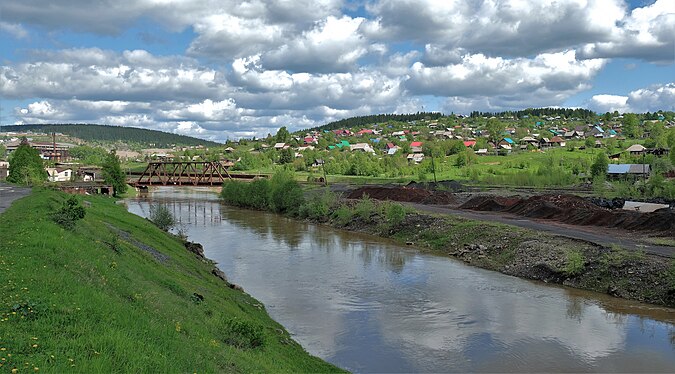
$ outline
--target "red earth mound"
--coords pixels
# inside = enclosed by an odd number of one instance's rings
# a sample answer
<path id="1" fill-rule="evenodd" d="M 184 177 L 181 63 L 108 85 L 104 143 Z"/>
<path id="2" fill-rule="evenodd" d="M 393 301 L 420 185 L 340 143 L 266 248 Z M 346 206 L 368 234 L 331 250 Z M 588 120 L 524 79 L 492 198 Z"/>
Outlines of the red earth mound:
<path id="1" fill-rule="evenodd" d="M 611 210 L 600 207 L 580 197 L 572 195 L 540 195 L 524 199 L 516 197 L 507 198 L 492 196 L 478 196 L 471 198 L 459 208 L 472 210 L 505 212 L 530 218 L 547 219 L 570 224 L 588 226 L 614 227 L 628 230 L 651 231 L 656 231 L 675 234 L 675 213 L 669 209 L 663 209 L 649 213 L 644 213 L 622 210 Z"/>
<path id="2" fill-rule="evenodd" d="M 423 189 L 417 189 L 401 187 L 388 187 L 366 186 L 357 189 L 348 194 L 346 198 L 357 199 L 362 198 L 365 194 L 371 198 L 379 200 L 389 200 L 403 202 L 409 202 L 425 204 L 443 205 L 455 203 L 456 201 L 453 193 L 442 191 L 435 191 Z"/>

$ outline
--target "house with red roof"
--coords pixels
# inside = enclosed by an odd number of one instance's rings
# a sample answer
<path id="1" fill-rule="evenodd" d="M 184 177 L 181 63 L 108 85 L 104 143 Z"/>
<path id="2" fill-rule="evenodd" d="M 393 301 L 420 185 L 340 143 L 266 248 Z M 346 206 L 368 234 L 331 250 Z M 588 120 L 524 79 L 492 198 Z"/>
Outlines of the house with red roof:
<path id="1" fill-rule="evenodd" d="M 476 141 L 474 140 L 468 140 L 463 142 L 465 146 L 466 147 L 470 148 L 475 146 L 476 145 Z"/>

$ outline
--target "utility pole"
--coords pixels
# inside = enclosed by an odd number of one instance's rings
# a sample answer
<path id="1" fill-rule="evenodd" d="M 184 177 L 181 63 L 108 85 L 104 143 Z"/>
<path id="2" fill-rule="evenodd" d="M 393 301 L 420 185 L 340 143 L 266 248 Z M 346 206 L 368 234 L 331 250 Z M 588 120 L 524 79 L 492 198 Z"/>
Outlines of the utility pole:
<path id="1" fill-rule="evenodd" d="M 437 183 L 437 179 L 435 166 L 434 155 L 433 148 L 431 151 L 432 164 L 432 168 L 434 176 L 434 182 Z"/>

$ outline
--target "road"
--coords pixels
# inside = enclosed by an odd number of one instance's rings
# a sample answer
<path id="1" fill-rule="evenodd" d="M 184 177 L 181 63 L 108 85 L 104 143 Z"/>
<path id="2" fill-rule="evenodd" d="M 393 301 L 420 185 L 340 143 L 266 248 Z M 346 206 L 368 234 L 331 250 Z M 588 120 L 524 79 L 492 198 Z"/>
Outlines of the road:
<path id="1" fill-rule="evenodd" d="M 31 190 L 30 188 L 13 186 L 5 183 L 0 182 L 0 214 L 4 212 L 12 203 L 14 201 L 30 194 Z"/>
<path id="2" fill-rule="evenodd" d="M 605 246 L 617 245 L 628 250 L 642 250 L 647 253 L 670 258 L 675 257 L 675 247 L 654 245 L 626 237 L 632 233 L 622 230 L 591 226 L 575 226 L 552 221 L 529 219 L 519 216 L 506 213 L 485 212 L 451 208 L 446 206 L 415 204 L 417 203 L 404 203 L 422 211 L 452 215 L 469 219 L 500 223 L 535 230 L 547 232 L 558 235 L 590 242 Z"/>

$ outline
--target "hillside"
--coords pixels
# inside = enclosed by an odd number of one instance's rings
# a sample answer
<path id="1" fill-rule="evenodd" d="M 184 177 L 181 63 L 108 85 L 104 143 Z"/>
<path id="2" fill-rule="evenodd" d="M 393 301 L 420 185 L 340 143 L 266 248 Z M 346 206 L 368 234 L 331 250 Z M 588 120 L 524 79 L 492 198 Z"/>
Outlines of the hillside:
<path id="1" fill-rule="evenodd" d="M 0 372 L 9 372 L 15 368 L 20 372 L 134 372 L 138 373 L 235 372 L 322 372 L 339 370 L 304 351 L 281 326 L 270 318 L 261 303 L 212 274 L 213 264 L 187 251 L 179 239 L 160 230 L 146 220 L 130 213 L 110 198 L 85 196 L 86 217 L 77 223 L 74 231 L 65 230 L 50 220 L 49 214 L 61 206 L 67 195 L 54 191 L 38 190 L 18 201 L 0 216 L 0 363 Z"/>
<path id="2" fill-rule="evenodd" d="M 359 126 L 363 126 L 376 123 L 390 121 L 409 121 L 425 119 L 437 119 L 443 116 L 441 113 L 435 112 L 417 112 L 419 113 L 407 114 L 381 114 L 364 116 L 352 117 L 336 121 L 317 127 L 309 129 L 307 130 L 316 130 L 320 131 L 325 130 L 331 130 L 343 128 L 350 128 Z"/>
<path id="3" fill-rule="evenodd" d="M 27 131 L 38 131 L 46 133 L 57 132 L 76 137 L 89 142 L 95 141 L 102 142 L 110 142 L 139 143 L 149 145 L 156 147 L 167 147 L 174 144 L 181 146 L 190 146 L 203 145 L 207 147 L 218 146 L 222 144 L 214 142 L 187 136 L 146 129 L 130 127 L 89 124 L 29 124 L 27 125 L 12 125 L 0 127 L 0 131 L 12 131 L 16 132 Z"/>

